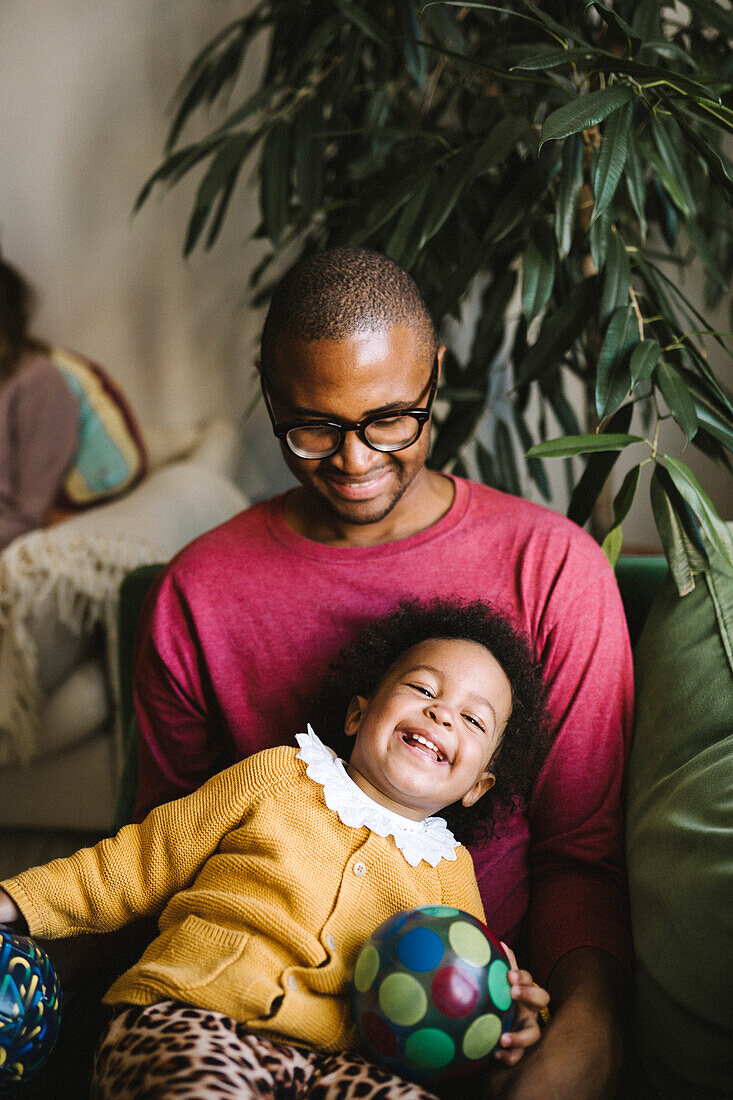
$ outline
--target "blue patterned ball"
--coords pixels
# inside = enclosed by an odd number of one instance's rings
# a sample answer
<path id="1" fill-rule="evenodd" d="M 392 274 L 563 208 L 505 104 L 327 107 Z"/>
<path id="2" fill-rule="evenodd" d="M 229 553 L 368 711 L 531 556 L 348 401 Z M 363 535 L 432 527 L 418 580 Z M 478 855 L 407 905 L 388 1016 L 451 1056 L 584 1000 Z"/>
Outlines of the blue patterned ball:
<path id="1" fill-rule="evenodd" d="M 38 1071 L 50 1054 L 58 1036 L 61 1014 L 61 989 L 58 977 L 47 955 L 33 939 L 0 925 L 0 1088 L 12 1082 L 25 1081 Z"/>
<path id="2" fill-rule="evenodd" d="M 500 944 L 480 921 L 459 909 L 436 905 L 401 912 L 379 926 L 362 947 L 356 962 L 352 991 L 352 1012 L 368 1057 L 404 1077 L 417 1081 L 432 1081 L 469 1071 L 489 1058 L 503 1032 L 513 1023 L 514 1011 L 507 974 L 510 965 Z"/>

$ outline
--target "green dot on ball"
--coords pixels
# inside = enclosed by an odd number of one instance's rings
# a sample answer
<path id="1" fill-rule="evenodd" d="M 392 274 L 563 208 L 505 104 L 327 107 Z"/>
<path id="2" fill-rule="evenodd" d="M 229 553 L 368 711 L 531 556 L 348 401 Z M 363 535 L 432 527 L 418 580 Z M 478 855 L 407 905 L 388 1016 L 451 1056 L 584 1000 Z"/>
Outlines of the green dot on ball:
<path id="1" fill-rule="evenodd" d="M 354 974 L 354 983 L 357 990 L 362 993 L 368 990 L 378 973 L 380 962 L 379 952 L 372 944 L 366 944 L 358 956 Z"/>
<path id="2" fill-rule="evenodd" d="M 500 1037 L 502 1028 L 500 1019 L 496 1015 L 486 1014 L 473 1021 L 465 1032 L 462 1044 L 462 1049 L 466 1059 L 475 1060 L 486 1057 L 493 1049 Z"/>
<path id="3" fill-rule="evenodd" d="M 426 993 L 421 984 L 411 975 L 403 973 L 393 973 L 386 977 L 379 987 L 379 1004 L 385 1016 L 394 1023 L 401 1026 L 411 1026 L 423 1018 L 427 1009 L 428 1002 Z"/>
<path id="4" fill-rule="evenodd" d="M 455 1043 L 444 1031 L 434 1028 L 422 1028 L 411 1034 L 405 1044 L 405 1053 L 410 1062 L 418 1068 L 428 1070 L 436 1070 L 445 1067 L 453 1059 L 455 1052 Z"/>
<path id="5" fill-rule="evenodd" d="M 489 941 L 479 928 L 465 921 L 455 921 L 449 928 L 449 940 L 452 948 L 457 956 L 472 965 L 478 967 L 486 965 L 491 957 L 491 946 Z"/>
<path id="6" fill-rule="evenodd" d="M 460 910 L 452 907 L 440 905 L 426 906 L 421 908 L 421 914 L 427 916 L 439 918 L 445 918 L 459 916 Z"/>
<path id="7" fill-rule="evenodd" d="M 500 960 L 495 960 L 488 969 L 488 989 L 493 1002 L 500 1011 L 506 1011 L 511 1004 L 511 989 L 507 978 L 508 968 L 505 963 Z"/>

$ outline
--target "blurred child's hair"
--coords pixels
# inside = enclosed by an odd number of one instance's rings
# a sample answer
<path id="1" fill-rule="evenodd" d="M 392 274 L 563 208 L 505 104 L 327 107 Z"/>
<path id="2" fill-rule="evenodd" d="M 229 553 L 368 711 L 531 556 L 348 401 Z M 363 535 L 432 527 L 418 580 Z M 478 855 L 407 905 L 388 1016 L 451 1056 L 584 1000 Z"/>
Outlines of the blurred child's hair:
<path id="1" fill-rule="evenodd" d="M 33 291 L 28 283 L 15 268 L 3 260 L 0 254 L 0 383 L 11 376 L 14 372 L 21 355 L 28 343 L 28 327 L 33 305 Z"/>
<path id="2" fill-rule="evenodd" d="M 343 730 L 349 703 L 354 696 L 372 697 L 387 673 L 404 652 L 423 641 L 436 638 L 466 640 L 480 644 L 492 654 L 505 672 L 512 688 L 512 713 L 491 762 L 496 781 L 494 787 L 469 808 L 458 802 L 440 812 L 458 840 L 465 844 L 496 834 L 499 817 L 527 804 L 551 743 L 550 720 L 540 665 L 524 635 L 486 601 L 464 601 L 457 599 L 435 599 L 427 603 L 407 598 L 392 612 L 368 625 L 354 641 L 346 645 L 332 664 L 314 707 L 313 720 L 315 732 L 345 760 L 350 756 L 352 741 Z"/>

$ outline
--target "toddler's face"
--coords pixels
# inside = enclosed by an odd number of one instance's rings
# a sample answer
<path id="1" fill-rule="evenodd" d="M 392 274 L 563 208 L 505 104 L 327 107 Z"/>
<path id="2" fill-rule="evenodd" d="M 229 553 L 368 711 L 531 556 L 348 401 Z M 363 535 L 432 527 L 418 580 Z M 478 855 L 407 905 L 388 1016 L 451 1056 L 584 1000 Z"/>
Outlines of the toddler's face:
<path id="1" fill-rule="evenodd" d="M 356 737 L 348 768 L 350 777 L 379 804 L 418 821 L 461 799 L 465 805 L 471 805 L 495 783 L 489 765 L 513 709 L 510 682 L 494 656 L 478 643 L 455 639 L 433 639 L 419 643 L 404 653 L 386 675 L 371 699 L 356 696 L 350 706 L 345 725 L 347 735 Z"/>

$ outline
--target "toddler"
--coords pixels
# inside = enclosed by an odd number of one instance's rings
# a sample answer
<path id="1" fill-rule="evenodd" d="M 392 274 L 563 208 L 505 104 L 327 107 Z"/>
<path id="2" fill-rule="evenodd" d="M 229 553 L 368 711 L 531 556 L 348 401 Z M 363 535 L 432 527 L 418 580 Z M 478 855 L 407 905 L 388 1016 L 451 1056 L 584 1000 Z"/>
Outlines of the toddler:
<path id="1" fill-rule="evenodd" d="M 30 934 L 49 937 L 113 930 L 142 915 L 159 915 L 159 933 L 136 964 L 116 980 L 104 998 L 115 1010 L 97 1051 L 93 1095 L 99 1100 L 271 1096 L 426 1098 L 431 1094 L 350 1052 L 357 1040 L 349 1012 L 348 991 L 358 950 L 377 925 L 399 911 L 426 904 L 450 905 L 485 920 L 470 855 L 462 844 L 493 828 L 497 813 L 527 799 L 547 748 L 547 718 L 540 672 L 528 646 L 504 618 L 482 602 L 436 601 L 426 604 L 407 602 L 366 629 L 335 664 L 319 705 L 313 705 L 324 744 L 309 726 L 293 746 L 272 748 L 232 765 L 192 794 L 153 810 L 141 824 L 125 826 L 115 837 L 7 880 L 0 890 L 0 921 L 26 920 Z M 511 1065 L 539 1038 L 538 1016 L 549 998 L 513 960 L 509 978 L 517 1011 L 514 1029 L 502 1036 L 496 1059 Z"/>

